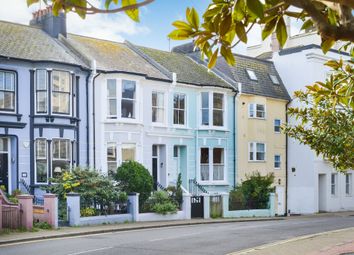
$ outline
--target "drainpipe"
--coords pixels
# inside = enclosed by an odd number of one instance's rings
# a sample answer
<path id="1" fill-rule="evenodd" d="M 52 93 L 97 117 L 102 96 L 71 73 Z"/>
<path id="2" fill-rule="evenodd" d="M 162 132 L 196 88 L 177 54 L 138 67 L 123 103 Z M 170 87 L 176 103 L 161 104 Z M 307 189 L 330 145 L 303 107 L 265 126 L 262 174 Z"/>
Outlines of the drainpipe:
<path id="1" fill-rule="evenodd" d="M 285 215 L 289 216 L 290 214 L 290 210 L 288 213 L 288 153 L 288 140 L 289 138 L 287 134 L 286 135 L 286 147 L 285 145 L 286 153 L 285 165 L 286 171 L 286 175 L 285 196 L 285 200 L 286 198 L 285 205 Z M 288 125 L 288 107 L 291 102 L 291 99 L 286 105 L 286 122 Z"/>
<path id="2" fill-rule="evenodd" d="M 237 178 L 236 173 L 238 169 L 237 168 L 237 162 L 236 158 L 238 154 L 237 141 L 237 137 L 236 132 L 238 131 L 237 127 L 238 115 L 238 99 L 242 92 L 242 83 L 239 82 L 237 85 L 238 85 L 238 88 L 234 97 L 234 108 L 235 114 L 234 129 L 234 133 L 233 137 L 234 141 L 234 188 L 236 187 L 237 183 Z"/>
<path id="3" fill-rule="evenodd" d="M 93 131 L 93 167 L 95 170 L 96 166 L 96 127 L 95 108 L 95 82 L 96 78 L 101 74 L 99 73 L 97 74 L 96 60 L 93 60 L 92 62 L 92 66 L 94 71 L 92 81 L 92 113 Z"/>

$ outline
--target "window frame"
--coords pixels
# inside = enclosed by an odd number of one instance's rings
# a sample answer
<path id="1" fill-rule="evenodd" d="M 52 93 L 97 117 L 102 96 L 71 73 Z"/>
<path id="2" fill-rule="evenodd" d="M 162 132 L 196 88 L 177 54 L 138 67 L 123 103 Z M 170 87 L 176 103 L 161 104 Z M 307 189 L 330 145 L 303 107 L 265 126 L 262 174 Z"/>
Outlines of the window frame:
<path id="1" fill-rule="evenodd" d="M 137 91 L 137 83 L 135 80 L 121 79 L 121 83 L 120 98 L 120 118 L 122 119 L 137 120 L 138 118 L 137 111 L 137 96 L 138 98 Z M 129 98 L 124 98 L 123 95 L 123 89 L 124 81 L 130 82 L 134 82 L 134 97 L 133 99 Z M 123 105 L 123 101 L 133 102 L 133 116 L 135 117 L 123 117 L 122 114 Z"/>
<path id="2" fill-rule="evenodd" d="M 281 133 L 281 126 L 282 122 L 281 119 L 274 119 L 274 133 L 278 134 Z M 277 121 L 279 121 L 279 125 L 276 124 Z M 279 128 L 279 131 L 275 130 L 278 128 Z"/>
<path id="3" fill-rule="evenodd" d="M 167 117 L 166 114 L 166 93 L 162 91 L 154 90 L 151 93 L 151 112 L 152 110 L 151 119 L 151 123 L 154 125 L 164 125 L 166 122 Z M 155 108 L 157 112 L 160 110 L 162 110 L 163 121 L 153 121 L 153 114 Z M 159 106 L 158 103 L 158 95 L 162 95 L 163 103 L 162 101 L 162 106 Z M 156 100 L 157 105 L 155 107 L 153 104 L 153 99 L 152 101 L 153 94 L 156 94 L 157 97 Z M 156 116 L 158 116 L 157 114 Z"/>
<path id="4" fill-rule="evenodd" d="M 114 119 L 114 120 L 118 119 L 118 103 L 119 101 L 118 96 L 118 92 L 117 79 L 106 79 L 106 93 L 107 111 L 106 118 L 109 119 Z M 110 96 L 108 92 L 108 81 L 114 81 L 115 85 L 115 94 L 114 96 Z M 111 115 L 110 112 L 110 104 L 109 106 L 110 100 L 115 100 L 115 107 L 116 115 Z"/>
<path id="5" fill-rule="evenodd" d="M 274 157 L 274 169 L 281 169 L 281 162 L 282 164 L 281 155 L 279 154 L 275 154 Z M 278 156 L 279 160 L 276 159 Z M 279 166 L 276 165 L 278 162 Z"/>
<path id="6" fill-rule="evenodd" d="M 247 73 L 249 79 L 253 81 L 258 81 L 258 78 L 255 72 L 253 71 L 255 70 L 250 69 L 246 69 L 246 73 Z"/>
<path id="7" fill-rule="evenodd" d="M 108 176 L 110 173 L 109 165 L 110 163 L 114 163 L 116 167 L 114 168 L 117 169 L 118 167 L 118 148 L 117 143 L 113 142 L 107 142 L 106 149 L 106 155 L 107 171 Z M 111 160 L 107 160 L 109 159 L 108 150 L 110 146 L 114 145 L 112 146 L 114 146 L 115 160 L 115 161 Z"/>
<path id="8" fill-rule="evenodd" d="M 49 167 L 48 152 L 49 154 L 48 147 L 49 149 L 48 143 L 46 138 L 37 138 L 35 139 L 34 148 L 35 152 L 34 153 L 34 158 L 35 156 L 34 163 L 34 177 L 35 184 L 42 185 L 48 184 L 49 182 L 50 175 Z M 45 160 L 46 162 L 46 182 L 38 182 L 37 177 L 37 160 Z M 45 157 L 37 158 L 37 141 L 39 140 L 43 140 L 45 144 Z"/>
<path id="9" fill-rule="evenodd" d="M 0 94 L 1 92 L 5 94 L 6 93 L 11 93 L 13 96 L 13 109 L 9 108 L 0 108 L 0 113 L 7 114 L 14 114 L 18 113 L 18 79 L 17 72 L 15 71 L 4 69 L 0 69 L 0 73 L 3 73 L 3 82 L 4 88 L 2 89 L 0 89 Z M 13 90 L 7 90 L 5 89 L 6 85 L 6 73 L 13 75 Z M 4 97 L 4 102 L 5 100 L 5 95 Z"/>
<path id="10" fill-rule="evenodd" d="M 352 180 L 353 176 L 352 173 L 346 173 L 345 176 L 345 192 L 346 196 L 352 196 L 352 186 L 353 178 Z"/>
<path id="11" fill-rule="evenodd" d="M 136 161 L 137 161 L 137 145 L 134 143 L 122 143 L 121 145 L 120 156 L 121 156 L 120 158 L 121 164 L 125 162 L 131 161 L 129 160 L 127 161 L 123 160 L 123 150 L 125 149 L 129 149 L 134 148 L 134 159 L 131 160 Z"/>
<path id="12" fill-rule="evenodd" d="M 264 120 L 266 119 L 266 115 L 267 111 L 266 108 L 266 104 L 254 103 L 249 103 L 248 106 L 248 118 L 251 119 L 257 119 Z M 258 109 L 257 111 L 257 106 L 263 106 L 264 110 L 264 116 L 262 117 L 258 117 L 257 115 Z M 251 116 L 251 112 L 252 112 L 254 116 Z"/>
<path id="13" fill-rule="evenodd" d="M 59 70 L 55 69 L 56 70 L 51 70 L 51 80 L 50 89 L 51 97 L 50 95 L 51 103 L 50 105 L 51 107 L 50 111 L 52 115 L 68 116 L 72 116 L 73 115 L 72 111 L 72 107 L 73 101 L 72 103 L 73 96 L 72 98 L 73 90 L 73 86 L 72 73 L 68 71 L 63 70 Z M 53 103 L 54 93 L 61 95 L 65 94 L 64 95 L 68 96 L 69 99 L 68 112 L 58 112 L 54 111 L 53 106 L 54 108 Z M 61 74 L 66 73 L 68 76 L 68 83 L 69 81 L 68 87 L 68 91 L 63 92 L 65 91 L 56 90 L 55 92 L 53 84 L 54 74 L 56 72 L 61 73 Z M 59 104 L 59 108 L 61 105 L 62 104 Z M 59 75 L 59 76 L 60 77 L 62 75 Z M 60 99 L 59 102 L 61 101 Z"/>
<path id="14" fill-rule="evenodd" d="M 334 197 L 337 196 L 337 192 L 338 180 L 338 174 L 335 173 L 331 173 L 330 185 L 331 195 L 332 196 Z"/>
<path id="15" fill-rule="evenodd" d="M 227 116 L 226 112 L 227 106 L 227 95 L 225 92 L 217 91 L 201 91 L 199 95 L 200 100 L 199 101 L 200 112 L 199 125 L 201 129 L 219 129 L 223 130 L 226 128 L 227 124 Z M 222 95 L 222 109 L 218 108 L 214 108 L 214 94 L 218 94 Z M 221 111 L 222 113 L 222 125 L 214 125 L 214 111 Z M 203 107 L 203 98 L 202 94 L 207 92 L 208 96 L 208 108 Z M 206 125 L 203 124 L 203 110 L 208 110 L 208 124 Z"/>
<path id="16" fill-rule="evenodd" d="M 276 85 L 280 85 L 280 82 L 277 76 L 273 74 L 269 74 L 269 77 L 273 84 Z"/>
<path id="17" fill-rule="evenodd" d="M 178 127 L 186 127 L 187 125 L 187 94 L 185 93 L 179 92 L 175 92 L 173 93 L 172 106 L 172 122 L 173 126 Z M 183 111 L 184 115 L 183 113 L 184 118 L 184 122 L 183 124 L 177 123 L 175 123 L 175 118 L 174 120 L 175 112 L 176 111 L 178 112 Z M 179 108 L 175 108 L 175 96 L 177 95 L 179 99 L 181 95 L 182 96 L 184 97 L 184 108 L 180 108 L 180 104 L 180 100 L 178 100 L 178 106 Z M 179 116 L 178 114 L 177 116 Z"/>
<path id="18" fill-rule="evenodd" d="M 266 162 L 266 151 L 267 153 L 266 143 L 264 142 L 249 142 L 248 145 L 248 161 L 251 162 Z M 257 148 L 257 144 L 263 144 L 264 146 L 264 152 L 263 150 L 264 155 L 264 159 L 261 160 L 257 159 L 257 152 L 258 154 Z M 251 159 L 251 154 L 252 152 L 253 159 Z M 252 146 L 252 151 L 251 149 Z"/>
<path id="19" fill-rule="evenodd" d="M 200 182 L 200 183 L 213 185 L 214 184 L 221 184 L 221 185 L 227 182 L 227 174 L 226 170 L 227 168 L 227 152 L 226 148 L 222 147 L 200 147 L 199 150 L 199 171 L 198 178 Z M 223 178 L 222 180 L 218 180 L 214 179 L 214 166 L 219 166 L 217 165 L 223 166 Z M 222 151 L 222 163 L 224 164 L 218 164 L 214 163 L 214 150 L 216 149 L 221 149 Z M 203 163 L 201 162 L 202 158 L 202 150 L 207 150 L 208 152 L 208 163 Z M 208 179 L 203 180 L 202 175 L 202 166 L 207 166 L 208 168 Z"/>
<path id="20" fill-rule="evenodd" d="M 50 177 L 53 178 L 54 176 L 53 162 L 56 161 L 64 161 L 69 162 L 69 169 L 65 169 L 63 170 L 71 171 L 73 166 L 73 161 L 72 154 L 73 148 L 72 143 L 70 139 L 60 138 L 53 138 L 51 142 L 51 146 L 50 157 L 51 161 L 50 168 Z M 68 158 L 61 158 L 61 152 L 60 143 L 62 142 L 64 141 L 68 142 L 68 150 L 70 150 L 66 153 L 68 156 Z M 54 143 L 55 141 L 59 141 L 59 150 L 58 152 L 59 158 L 54 158 Z"/>

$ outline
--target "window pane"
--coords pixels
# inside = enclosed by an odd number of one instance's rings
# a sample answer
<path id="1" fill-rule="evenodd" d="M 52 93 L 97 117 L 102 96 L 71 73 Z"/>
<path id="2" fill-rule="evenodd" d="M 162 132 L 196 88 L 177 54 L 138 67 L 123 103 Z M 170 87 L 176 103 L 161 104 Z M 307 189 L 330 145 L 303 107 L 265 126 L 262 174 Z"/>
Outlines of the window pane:
<path id="1" fill-rule="evenodd" d="M 122 98 L 131 99 L 135 99 L 136 85 L 135 81 L 123 80 L 122 81 Z"/>
<path id="2" fill-rule="evenodd" d="M 220 148 L 214 148 L 213 151 L 213 163 L 216 164 L 223 164 L 224 162 L 224 149 Z"/>
<path id="3" fill-rule="evenodd" d="M 173 123 L 175 124 L 179 124 L 179 119 L 178 121 L 179 115 L 179 114 L 178 110 L 174 110 L 173 115 Z"/>
<path id="4" fill-rule="evenodd" d="M 116 97 L 117 93 L 116 95 L 116 80 L 114 79 L 108 79 L 107 82 L 107 96 L 110 97 Z"/>
<path id="5" fill-rule="evenodd" d="M 175 109 L 179 108 L 179 94 L 174 94 L 174 108 L 177 108 Z"/>
<path id="6" fill-rule="evenodd" d="M 67 72 L 57 71 L 53 71 L 52 74 L 52 89 L 53 91 L 70 92 L 70 74 Z"/>
<path id="7" fill-rule="evenodd" d="M 116 145 L 114 144 L 108 144 L 107 147 L 107 161 L 115 161 L 117 160 Z"/>
<path id="8" fill-rule="evenodd" d="M 14 110 L 14 93 L 12 92 L 5 92 L 4 95 L 4 107 L 2 108 L 9 110 Z"/>
<path id="9" fill-rule="evenodd" d="M 36 86 L 37 90 L 46 90 L 47 88 L 47 71 L 45 70 L 37 70 L 36 73 L 37 74 L 36 77 Z"/>
<path id="10" fill-rule="evenodd" d="M 157 156 L 157 147 L 158 146 L 154 145 L 152 147 L 152 156 Z"/>
<path id="11" fill-rule="evenodd" d="M 207 164 L 201 164 L 200 169 L 201 167 L 201 180 L 204 181 L 208 181 L 209 179 L 209 165 Z"/>
<path id="12" fill-rule="evenodd" d="M 108 102 L 108 115 L 115 116 L 117 115 L 117 100 L 115 99 L 109 99 Z"/>
<path id="13" fill-rule="evenodd" d="M 202 108 L 209 108 L 209 93 L 207 92 L 203 92 L 201 93 L 202 101 Z"/>
<path id="14" fill-rule="evenodd" d="M 213 110 L 213 125 L 216 126 L 223 126 L 223 111 L 217 110 Z"/>
<path id="15" fill-rule="evenodd" d="M 257 104 L 256 107 L 256 116 L 259 118 L 264 118 L 265 116 L 265 109 L 264 105 L 261 105 Z"/>
<path id="16" fill-rule="evenodd" d="M 69 141 L 65 140 L 61 140 L 63 141 L 60 141 L 60 158 L 63 159 L 69 159 Z"/>
<path id="17" fill-rule="evenodd" d="M 214 93 L 213 96 L 213 108 L 216 109 L 223 109 L 223 94 L 218 93 Z"/>
<path id="18" fill-rule="evenodd" d="M 6 72 L 5 75 L 5 90 L 12 91 L 16 90 L 15 89 L 14 82 L 14 75 L 15 74 Z"/>
<path id="19" fill-rule="evenodd" d="M 4 72 L 0 72 L 0 90 L 3 90 L 5 87 L 4 79 L 5 73 Z"/>
<path id="20" fill-rule="evenodd" d="M 135 160 L 135 146 L 133 145 L 123 145 L 122 148 L 122 160 L 123 162 L 128 161 L 129 161 Z"/>
<path id="21" fill-rule="evenodd" d="M 8 142 L 7 138 L 0 138 L 0 151 L 5 152 L 8 150 L 8 144 L 7 140 Z"/>
<path id="22" fill-rule="evenodd" d="M 179 95 L 179 108 L 181 109 L 185 109 L 185 95 Z"/>
<path id="23" fill-rule="evenodd" d="M 249 104 L 249 117 L 254 117 L 254 104 Z"/>
<path id="24" fill-rule="evenodd" d="M 203 109 L 202 112 L 202 125 L 209 125 L 209 110 L 207 109 Z"/>
<path id="25" fill-rule="evenodd" d="M 164 122 L 164 109 L 157 109 L 156 120 L 156 122 Z"/>
<path id="26" fill-rule="evenodd" d="M 257 151 L 260 152 L 264 152 L 265 145 L 262 143 L 257 143 Z"/>
<path id="27" fill-rule="evenodd" d="M 37 92 L 36 96 L 37 106 L 37 110 L 36 108 L 37 112 L 38 112 L 42 113 L 47 112 L 47 92 L 45 91 L 43 92 Z"/>
<path id="28" fill-rule="evenodd" d="M 48 160 L 36 160 L 36 182 L 39 183 L 47 183 L 48 176 L 47 161 Z"/>
<path id="29" fill-rule="evenodd" d="M 257 160 L 264 160 L 265 158 L 265 156 L 263 152 L 257 152 L 256 156 L 257 158 Z"/>
<path id="30" fill-rule="evenodd" d="M 122 99 L 121 105 L 122 103 L 121 110 L 121 116 L 125 118 L 135 118 L 135 114 L 134 106 L 135 102 L 131 100 Z"/>
<path id="31" fill-rule="evenodd" d="M 179 119 L 178 124 L 180 125 L 184 125 L 185 123 L 185 113 L 184 115 L 185 111 L 183 110 L 179 110 L 178 113 L 179 117 L 178 117 Z"/>
<path id="32" fill-rule="evenodd" d="M 249 160 L 254 160 L 254 143 L 250 143 L 249 146 Z"/>
<path id="33" fill-rule="evenodd" d="M 205 164 L 209 163 L 209 148 L 201 148 L 201 157 L 200 161 L 201 160 L 200 162 L 203 164 Z"/>
<path id="34" fill-rule="evenodd" d="M 157 94 L 158 93 L 154 92 L 152 94 L 152 106 L 158 106 L 157 101 Z"/>
<path id="35" fill-rule="evenodd" d="M 52 95 L 52 111 L 55 113 L 60 113 L 69 114 L 70 112 L 70 94 L 58 92 L 53 92 Z"/>
<path id="36" fill-rule="evenodd" d="M 37 141 L 36 139 L 36 158 L 45 158 L 47 157 L 46 146 L 46 140 L 42 139 L 38 139 Z"/>
<path id="37" fill-rule="evenodd" d="M 52 177 L 57 178 L 55 177 L 59 177 L 64 171 L 69 171 L 70 169 L 70 161 L 60 160 L 53 160 L 52 163 Z"/>

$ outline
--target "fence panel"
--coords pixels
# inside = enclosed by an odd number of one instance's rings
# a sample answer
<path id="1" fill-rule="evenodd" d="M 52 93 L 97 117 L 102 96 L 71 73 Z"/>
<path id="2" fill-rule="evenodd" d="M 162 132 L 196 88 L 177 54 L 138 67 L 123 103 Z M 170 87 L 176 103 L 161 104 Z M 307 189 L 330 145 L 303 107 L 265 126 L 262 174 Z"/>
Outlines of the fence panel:
<path id="1" fill-rule="evenodd" d="M 222 199 L 221 195 L 216 195 L 214 196 L 210 196 L 210 217 L 215 218 L 222 217 L 223 213 L 222 209 L 223 211 Z"/>
<path id="2" fill-rule="evenodd" d="M 4 228 L 17 229 L 21 227 L 22 226 L 21 221 L 21 213 L 20 206 L 18 205 L 4 205 L 3 203 L 2 208 L 2 227 Z"/>

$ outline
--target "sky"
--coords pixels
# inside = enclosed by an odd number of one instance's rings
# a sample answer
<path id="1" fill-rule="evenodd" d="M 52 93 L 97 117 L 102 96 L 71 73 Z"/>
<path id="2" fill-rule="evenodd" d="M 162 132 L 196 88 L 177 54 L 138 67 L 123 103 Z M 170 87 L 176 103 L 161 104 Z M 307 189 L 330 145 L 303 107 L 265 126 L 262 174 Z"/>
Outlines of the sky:
<path id="1" fill-rule="evenodd" d="M 206 0 L 155 0 L 154 2 L 144 7 L 140 8 L 140 22 L 136 23 L 123 13 L 109 14 L 111 15 L 103 14 L 88 15 L 84 20 L 74 13 L 67 14 L 67 30 L 71 33 L 100 38 L 109 40 L 122 42 L 126 39 L 134 44 L 165 50 L 168 50 L 174 46 L 185 43 L 187 41 L 169 41 L 167 35 L 175 28 L 171 25 L 174 20 L 183 20 L 185 16 L 185 11 L 187 7 L 195 7 L 201 16 L 210 1 Z M 0 20 L 24 24 L 28 24 L 32 17 L 32 13 L 40 8 L 40 4 L 36 4 L 28 8 L 26 4 L 26 0 L 0 0 L 1 6 L 6 8 L 0 8 Z M 260 28 L 255 28 L 249 34 L 249 45 L 254 45 L 260 43 Z M 236 51 L 239 53 L 246 53 L 246 45 L 240 43 Z M 90 2 L 94 3 L 100 0 L 91 0 Z"/>

